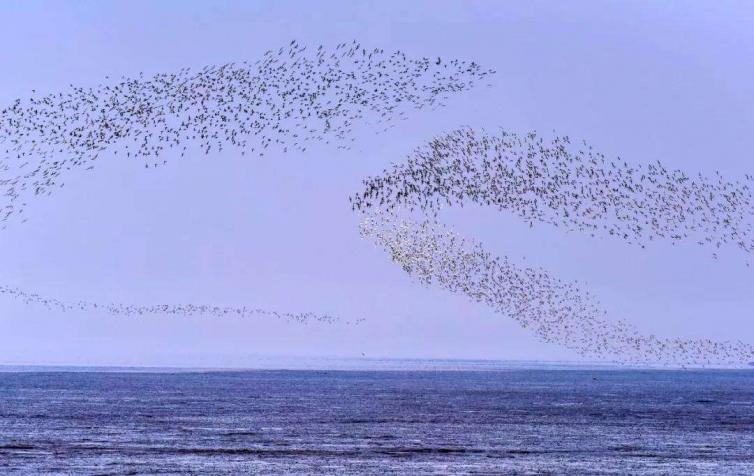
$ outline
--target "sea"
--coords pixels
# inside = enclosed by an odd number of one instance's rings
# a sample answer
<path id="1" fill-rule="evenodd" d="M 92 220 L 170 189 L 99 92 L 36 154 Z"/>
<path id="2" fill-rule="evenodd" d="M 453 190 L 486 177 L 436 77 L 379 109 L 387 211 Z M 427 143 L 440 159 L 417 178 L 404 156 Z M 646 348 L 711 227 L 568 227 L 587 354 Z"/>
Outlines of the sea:
<path id="1" fill-rule="evenodd" d="M 285 368 L 237 370 L 39 367 L 0 366 L 0 474 L 176 474 L 580 474 L 754 475 L 754 369 L 732 370 L 649 369 L 533 362 L 361 360 L 352 361 L 310 361 Z"/>

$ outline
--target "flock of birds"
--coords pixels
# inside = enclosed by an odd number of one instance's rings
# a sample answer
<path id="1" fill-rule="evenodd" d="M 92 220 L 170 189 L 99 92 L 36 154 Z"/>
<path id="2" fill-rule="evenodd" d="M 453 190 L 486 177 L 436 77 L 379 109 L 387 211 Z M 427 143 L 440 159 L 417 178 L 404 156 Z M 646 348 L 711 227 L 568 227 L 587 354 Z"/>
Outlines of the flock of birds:
<path id="1" fill-rule="evenodd" d="M 679 365 L 741 365 L 754 359 L 754 347 L 742 342 L 717 342 L 706 339 L 665 339 L 643 334 L 624 320 L 610 320 L 595 298 L 576 283 L 560 281 L 543 270 L 518 267 L 507 258 L 494 257 L 478 243 L 469 242 L 437 222 L 439 209 L 469 203 L 494 207 L 515 214 L 531 224 L 542 223 L 601 236 L 611 236 L 643 247 L 651 240 L 668 240 L 672 243 L 688 240 L 718 248 L 730 243 L 749 253 L 754 246 L 751 236 L 754 209 L 748 175 L 745 183 L 727 181 L 717 173 L 713 180 L 700 174 L 692 178 L 678 170 L 669 170 L 660 163 L 632 166 L 620 159 L 610 160 L 584 142 L 582 147 L 574 147 L 568 137 L 556 137 L 547 142 L 532 132 L 523 136 L 501 130 L 498 135 L 462 128 L 437 137 L 415 150 L 408 160 L 364 181 L 364 190 L 350 199 L 353 209 L 364 214 L 361 233 L 376 240 L 404 269 L 425 284 L 435 282 L 447 289 L 487 304 L 529 328 L 544 341 L 561 344 L 585 356 L 637 363 L 652 362 Z M 414 222 L 403 215 L 419 210 L 428 218 Z"/>
<path id="2" fill-rule="evenodd" d="M 208 66 L 196 71 L 186 68 L 174 73 L 110 81 L 90 88 L 70 86 L 68 91 L 20 100 L 1 110 L 0 114 L 0 164 L 0 230 L 15 218 L 25 223 L 24 212 L 31 198 L 50 195 L 54 189 L 64 186 L 64 173 L 76 168 L 92 169 L 98 159 L 117 156 L 142 160 L 146 168 L 165 164 L 168 156 L 198 153 L 209 155 L 232 146 L 244 154 L 264 155 L 268 152 L 304 151 L 311 142 L 337 143 L 339 148 L 348 148 L 357 125 L 373 123 L 377 132 L 384 132 L 411 109 L 438 108 L 449 95 L 471 89 L 492 72 L 471 61 L 408 57 L 401 50 L 388 54 L 381 49 L 367 49 L 356 42 L 340 43 L 331 51 L 322 46 L 312 49 L 292 41 L 287 46 L 266 52 L 259 61 Z M 363 317 L 352 321 L 314 313 L 283 313 L 248 307 L 222 307 L 190 304 L 138 306 L 126 304 L 68 303 L 9 287 L 0 287 L 0 294 L 56 310 L 95 310 L 121 316 L 139 316 L 149 314 L 232 316 L 269 316 L 297 322 L 330 322 L 361 323 Z"/>
<path id="3" fill-rule="evenodd" d="M 274 311 L 258 308 L 230 306 L 219 306 L 183 304 L 133 305 L 118 303 L 99 304 L 85 301 L 67 302 L 7 286 L 0 285 L 0 295 L 15 299 L 25 304 L 43 306 L 49 310 L 64 311 L 94 311 L 103 312 L 116 316 L 142 316 L 154 314 L 165 314 L 184 317 L 198 316 L 231 317 L 247 318 L 252 317 L 269 317 L 290 322 L 305 324 L 309 322 L 330 323 L 358 324 L 366 319 L 358 318 L 352 321 L 327 314 L 317 314 L 310 312 L 303 312 L 295 313 Z"/>
<path id="4" fill-rule="evenodd" d="M 651 240 L 692 241 L 717 248 L 730 243 L 749 253 L 754 247 L 752 228 L 754 209 L 749 182 L 729 182 L 717 174 L 713 180 L 700 174 L 691 179 L 681 171 L 667 169 L 660 163 L 631 166 L 621 159 L 609 160 L 586 144 L 575 148 L 567 136 L 546 141 L 532 133 L 522 136 L 504 131 L 495 134 L 463 128 L 437 137 L 416 151 L 408 160 L 364 181 L 364 191 L 350 198 L 353 210 L 363 213 L 361 235 L 372 238 L 390 253 L 393 260 L 424 284 L 435 282 L 444 288 L 486 304 L 530 329 L 543 340 L 565 346 L 582 355 L 631 363 L 658 363 L 674 365 L 741 365 L 754 360 L 754 346 L 739 342 L 717 342 L 707 339 L 665 339 L 643 334 L 624 320 L 610 320 L 595 298 L 576 283 L 561 281 L 541 269 L 518 267 L 507 258 L 494 257 L 479 243 L 469 242 L 437 222 L 440 208 L 467 203 L 496 207 L 514 214 L 533 224 L 544 223 L 597 236 L 612 236 L 643 247 Z M 426 218 L 418 222 L 409 218 L 419 210 Z"/>
<path id="5" fill-rule="evenodd" d="M 692 241 L 718 249 L 732 244 L 747 253 L 753 251 L 751 177 L 732 183 L 716 173 L 714 177 L 692 176 L 656 163 L 643 166 L 606 158 L 585 143 L 577 148 L 567 136 L 546 141 L 533 133 L 521 135 L 504 131 L 495 134 L 463 128 L 437 137 L 415 151 L 408 160 L 364 181 L 364 191 L 348 199 L 361 217 L 360 232 L 387 250 L 394 261 L 424 284 L 434 283 L 488 305 L 533 331 L 542 340 L 566 346 L 582 355 L 632 363 L 660 363 L 678 365 L 742 365 L 754 359 L 754 347 L 742 342 L 717 342 L 705 339 L 672 339 L 643 334 L 626 321 L 609 319 L 596 298 L 578 284 L 555 279 L 544 270 L 518 266 L 505 257 L 495 257 L 477 242 L 463 238 L 437 220 L 440 208 L 471 203 L 511 212 L 531 224 L 546 223 L 570 231 L 585 231 L 594 236 L 611 236 L 642 247 L 653 240 Z M 387 55 L 382 49 L 367 49 L 355 42 L 339 44 L 335 49 L 308 49 L 294 41 L 253 63 L 233 63 L 148 77 L 123 78 L 88 88 L 70 86 L 69 91 L 17 101 L 0 111 L 0 179 L 0 227 L 22 216 L 29 200 L 63 186 L 64 173 L 80 166 L 90 170 L 101 157 L 122 156 L 141 159 L 147 168 L 165 164 L 168 157 L 193 153 L 214 154 L 232 146 L 245 155 L 305 150 L 314 141 L 348 148 L 357 126 L 375 123 L 377 132 L 384 132 L 411 109 L 436 108 L 451 94 L 470 90 L 494 72 L 472 62 L 426 58 L 412 59 L 400 51 Z M 256 308 L 195 305 L 137 305 L 64 302 L 0 285 L 0 294 L 53 309 L 95 311 L 130 316 L 153 314 L 274 317 L 299 323 L 343 321 L 327 314 L 274 312 Z"/>
<path id="6" fill-rule="evenodd" d="M 50 195 L 55 188 L 64 186 L 63 173 L 77 167 L 93 168 L 99 157 L 119 155 L 143 160 L 145 168 L 166 164 L 165 152 L 191 153 L 197 150 L 207 155 L 233 147 L 244 153 L 263 155 L 270 151 L 304 151 L 310 142 L 338 143 L 338 147 L 349 148 L 356 123 L 373 121 L 382 132 L 406 115 L 407 110 L 441 106 L 448 95 L 468 90 L 492 73 L 473 62 L 424 58 L 414 59 L 399 51 L 387 55 L 382 49 L 366 49 L 356 42 L 338 44 L 332 51 L 320 46 L 312 50 L 293 41 L 288 46 L 266 52 L 259 61 L 207 66 L 196 72 L 187 67 L 175 73 L 157 74 L 151 77 L 123 78 L 87 88 L 71 86 L 67 91 L 17 101 L 0 111 L 0 177 L 0 227 L 14 218 L 24 221 L 23 213 L 31 196 Z"/>
<path id="7" fill-rule="evenodd" d="M 449 291 L 463 294 L 476 302 L 485 304 L 529 329 L 544 342 L 562 345 L 585 357 L 632 364 L 655 364 L 681 366 L 740 366 L 754 360 L 754 346 L 738 341 L 717 342 L 707 339 L 662 338 L 644 334 L 625 320 L 611 320 L 596 298 L 577 283 L 558 279 L 542 269 L 518 266 L 506 257 L 494 256 L 479 243 L 464 238 L 435 220 L 411 220 L 394 211 L 376 210 L 364 214 L 360 227 L 362 236 L 373 239 L 390 254 L 393 261 L 424 285 L 435 283 Z"/>
<path id="8" fill-rule="evenodd" d="M 717 171 L 712 179 L 700 174 L 690 177 L 681 170 L 669 170 L 659 162 L 646 165 L 632 165 L 621 159 L 608 159 L 585 142 L 576 147 L 567 136 L 546 141 L 534 132 L 522 135 L 502 130 L 495 135 L 465 127 L 435 138 L 416 150 L 407 161 L 365 181 L 365 191 L 349 199 L 354 210 L 366 210 L 371 208 L 421 210 L 436 217 L 441 207 L 462 206 L 466 203 L 495 207 L 518 216 L 530 224 L 545 223 L 569 231 L 589 232 L 593 236 L 609 236 L 643 247 L 655 240 L 668 240 L 672 243 L 691 241 L 713 247 L 713 256 L 724 245 L 733 245 L 747 253 L 754 251 L 754 201 L 751 194 L 754 177 L 747 175 L 744 182 L 726 180 Z"/>

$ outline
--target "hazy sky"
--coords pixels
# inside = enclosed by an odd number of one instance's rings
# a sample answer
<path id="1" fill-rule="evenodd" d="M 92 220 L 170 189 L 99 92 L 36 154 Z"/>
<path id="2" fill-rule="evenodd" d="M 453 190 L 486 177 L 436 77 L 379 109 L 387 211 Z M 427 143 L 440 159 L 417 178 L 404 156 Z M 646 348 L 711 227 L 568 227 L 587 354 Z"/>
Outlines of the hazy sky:
<path id="1" fill-rule="evenodd" d="M 458 296 L 416 284 L 378 248 L 358 236 L 357 217 L 350 211 L 347 196 L 359 190 L 362 178 L 404 158 L 417 144 L 461 125 L 559 133 L 587 140 L 607 155 L 644 163 L 657 160 L 692 173 L 719 171 L 732 179 L 754 171 L 754 2 L 409 2 L 403 1 L 347 2 L 137 2 L 0 2 L 0 105 L 28 95 L 31 90 L 55 92 L 71 85 L 95 85 L 108 76 L 146 74 L 256 58 L 295 39 L 303 44 L 331 46 L 355 39 L 367 47 L 404 50 L 408 55 L 468 59 L 498 71 L 492 86 L 450 98 L 445 109 L 418 112 L 387 134 L 360 133 L 351 152 L 318 144 L 300 152 L 251 158 L 229 152 L 205 158 L 201 153 L 146 171 L 140 161 L 111 156 L 92 171 L 77 170 L 66 177 L 64 190 L 30 204 L 27 223 L 0 232 L 0 283 L 59 298 L 144 304 L 185 302 L 256 306 L 290 312 L 309 311 L 368 319 L 360 326 L 286 324 L 263 319 L 178 318 L 174 317 L 119 318 L 93 313 L 58 313 L 0 298 L 0 363 L 242 366 L 258 355 L 450 358 L 577 359 L 570 351 L 541 343 L 508 318 Z M 736 252 L 723 253 L 717 263 L 697 245 L 655 245 L 645 250 L 543 226 L 534 227 L 499 212 L 464 208 L 444 218 L 497 253 L 543 267 L 560 278 L 584 280 L 614 317 L 622 317 L 657 335 L 754 341 L 754 273 Z"/>

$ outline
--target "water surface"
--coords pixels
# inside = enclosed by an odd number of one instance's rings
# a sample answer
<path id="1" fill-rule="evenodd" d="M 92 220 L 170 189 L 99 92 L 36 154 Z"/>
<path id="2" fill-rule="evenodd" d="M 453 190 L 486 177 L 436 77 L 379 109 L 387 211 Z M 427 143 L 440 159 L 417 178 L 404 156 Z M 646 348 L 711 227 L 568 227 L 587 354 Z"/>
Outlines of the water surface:
<path id="1" fill-rule="evenodd" d="M 754 370 L 622 370 L 603 368 L 494 368 L 486 370 L 326 371 L 322 370 L 193 372 L 164 369 L 160 372 L 50 371 L 7 371 L 0 373 L 0 473 L 172 474 L 203 473 L 379 473 L 628 474 L 754 474 Z"/>

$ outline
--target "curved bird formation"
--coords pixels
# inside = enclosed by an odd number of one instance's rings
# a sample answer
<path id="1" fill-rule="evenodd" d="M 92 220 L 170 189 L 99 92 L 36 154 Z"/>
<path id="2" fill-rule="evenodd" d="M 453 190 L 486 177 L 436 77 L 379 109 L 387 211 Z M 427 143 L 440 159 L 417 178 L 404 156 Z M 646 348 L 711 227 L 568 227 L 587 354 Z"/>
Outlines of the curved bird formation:
<path id="1" fill-rule="evenodd" d="M 531 132 L 523 136 L 501 130 L 498 135 L 462 128 L 436 138 L 415 150 L 408 160 L 364 181 L 364 190 L 350 199 L 354 210 L 363 213 L 361 235 L 375 239 L 403 268 L 424 284 L 434 283 L 488 305 L 534 331 L 543 341 L 561 344 L 583 355 L 629 363 L 657 363 L 673 365 L 744 365 L 754 358 L 754 347 L 742 342 L 717 342 L 706 339 L 669 339 L 643 334 L 624 320 L 610 320 L 595 298 L 575 283 L 565 282 L 540 269 L 518 267 L 507 258 L 494 257 L 479 243 L 469 242 L 436 222 L 440 208 L 472 203 L 510 212 L 533 224 L 543 223 L 596 236 L 609 236 L 643 247 L 652 240 L 691 241 L 717 248 L 730 244 L 748 253 L 754 248 L 752 236 L 754 209 L 749 183 L 731 182 L 718 175 L 711 179 L 700 174 L 691 178 L 679 170 L 669 170 L 660 163 L 633 166 L 620 159 L 610 160 L 586 144 L 575 148 L 568 137 L 556 137 L 548 142 Z M 401 211 L 422 212 L 429 218 L 417 223 L 401 216 Z"/>
<path id="2" fill-rule="evenodd" d="M 96 161 L 117 156 L 142 160 L 146 168 L 165 164 L 169 150 L 173 156 L 196 152 L 208 155 L 229 148 L 260 156 L 272 150 L 304 152 L 310 142 L 334 143 L 340 148 L 348 148 L 358 124 L 371 124 L 376 133 L 385 131 L 411 110 L 440 107 L 449 95 L 467 91 L 493 72 L 473 62 L 408 57 L 405 53 L 366 48 L 356 42 L 342 43 L 330 51 L 322 46 L 312 49 L 292 41 L 287 46 L 267 51 L 259 61 L 207 66 L 196 72 L 187 67 L 177 72 L 119 79 L 88 88 L 72 86 L 64 92 L 18 100 L 0 112 L 0 230 L 15 219 L 24 222 L 23 214 L 31 198 L 49 195 L 58 187 L 64 187 L 64 174 L 76 168 L 92 169 Z M 292 321 L 344 322 L 329 315 L 310 313 L 282 313 L 247 307 L 224 307 L 189 304 L 140 306 L 119 303 L 103 304 L 80 302 L 69 303 L 8 287 L 1 287 L 0 294 L 57 310 L 96 310 L 110 314 L 136 316 L 149 314 L 235 316 L 270 316 Z"/>
<path id="3" fill-rule="evenodd" d="M 692 241 L 711 248 L 736 247 L 746 253 L 753 251 L 751 177 L 742 182 L 669 170 L 659 162 L 643 166 L 605 157 L 587 144 L 576 145 L 566 136 L 546 141 L 535 133 L 521 135 L 505 131 L 494 134 L 462 128 L 437 137 L 415 151 L 408 160 L 364 181 L 364 191 L 350 198 L 353 209 L 361 214 L 361 233 L 387 250 L 393 260 L 424 284 L 434 283 L 488 305 L 530 329 L 542 340 L 565 346 L 583 355 L 632 363 L 659 363 L 675 365 L 741 365 L 754 359 L 754 346 L 739 342 L 661 338 L 643 334 L 625 320 L 610 320 L 596 298 L 577 284 L 560 280 L 543 270 L 518 266 L 507 258 L 493 256 L 480 243 L 463 238 L 436 220 L 441 207 L 473 203 L 511 213 L 532 224 L 545 224 L 645 247 L 650 241 Z M 364 48 L 356 42 L 339 44 L 334 50 L 308 49 L 294 41 L 253 63 L 234 63 L 110 82 L 91 88 L 73 87 L 65 92 L 18 101 L 0 111 L 0 146 L 5 154 L 0 164 L 0 225 L 21 218 L 29 199 L 62 187 L 64 173 L 77 167 L 92 168 L 100 157 L 117 155 L 142 159 L 146 168 L 164 164 L 166 150 L 182 155 L 196 151 L 207 155 L 229 148 L 262 156 L 270 150 L 303 152 L 315 140 L 348 149 L 356 126 L 370 124 L 380 133 L 411 110 L 441 106 L 449 95 L 468 90 L 493 73 L 472 62 L 408 57 L 403 53 Z M 311 313 L 283 313 L 254 308 L 195 305 L 163 305 L 145 306 L 58 301 L 9 287 L 0 287 L 0 294 L 59 310 L 99 310 L 115 315 L 161 314 L 231 316 L 269 316 L 297 322 L 335 322 L 336 317 Z M 421 212 L 425 218 L 413 222 L 401 212 Z"/>
<path id="4" fill-rule="evenodd" d="M 491 73 L 475 63 L 456 60 L 437 62 L 428 58 L 411 59 L 399 51 L 387 55 L 382 49 L 366 49 L 356 42 L 339 44 L 333 51 L 320 47 L 312 50 L 293 41 L 286 47 L 268 52 L 259 61 L 208 66 L 196 72 L 186 68 L 177 72 L 149 77 L 127 78 L 89 88 L 71 86 L 68 91 L 17 101 L 0 111 L 0 183 L 0 225 L 20 216 L 31 197 L 51 194 L 55 187 L 63 187 L 62 174 L 76 167 L 93 168 L 98 159 L 107 154 L 143 159 L 145 168 L 166 163 L 165 152 L 172 149 L 182 155 L 197 150 L 207 155 L 233 147 L 245 153 L 263 155 L 271 149 L 305 151 L 308 143 L 315 141 L 347 146 L 353 139 L 353 129 L 358 123 L 373 121 L 377 130 L 384 130 L 410 110 L 441 106 L 448 95 L 468 90 Z"/>

